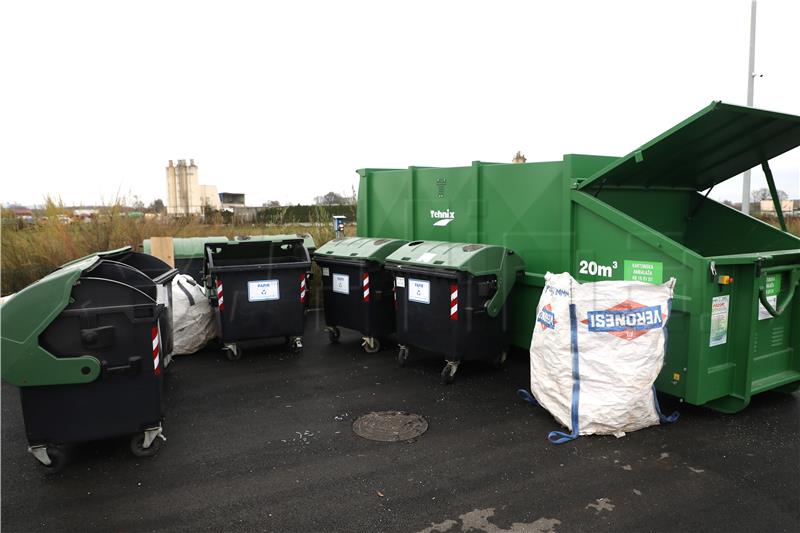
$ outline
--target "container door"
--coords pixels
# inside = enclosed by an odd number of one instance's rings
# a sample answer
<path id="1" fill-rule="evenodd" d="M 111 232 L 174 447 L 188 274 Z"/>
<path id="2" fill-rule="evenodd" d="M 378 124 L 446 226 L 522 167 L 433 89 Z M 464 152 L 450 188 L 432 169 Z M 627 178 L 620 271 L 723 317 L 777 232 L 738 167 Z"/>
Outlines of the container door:
<path id="1" fill-rule="evenodd" d="M 800 299 L 798 285 L 800 278 L 800 258 L 788 254 L 756 263 L 752 261 L 729 264 L 721 257 L 723 264 L 715 267 L 717 283 L 709 296 L 708 336 L 701 341 L 707 346 L 704 366 L 696 370 L 703 374 L 699 401 L 708 400 L 711 407 L 727 412 L 736 412 L 748 404 L 752 395 L 768 390 L 800 384 L 799 340 L 800 336 Z M 769 304 L 770 310 L 762 304 L 762 300 Z"/>

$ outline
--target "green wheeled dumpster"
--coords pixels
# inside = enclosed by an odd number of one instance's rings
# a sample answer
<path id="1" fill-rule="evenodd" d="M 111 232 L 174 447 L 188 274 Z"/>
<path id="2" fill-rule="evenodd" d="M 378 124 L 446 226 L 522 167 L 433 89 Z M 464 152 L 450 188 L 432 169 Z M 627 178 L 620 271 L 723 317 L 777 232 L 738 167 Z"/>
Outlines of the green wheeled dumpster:
<path id="1" fill-rule="evenodd" d="M 528 348 L 546 272 L 570 272 L 578 281 L 629 280 L 660 283 L 674 276 L 677 280 L 665 364 L 656 383 L 658 389 L 696 405 L 705 405 L 724 412 L 736 412 L 747 406 L 753 395 L 770 390 L 796 390 L 800 383 L 800 238 L 707 197 L 713 187 L 757 165 L 764 169 L 777 213 L 781 207 L 768 161 L 800 145 L 800 117 L 715 102 L 624 157 L 565 155 L 561 161 L 519 164 L 480 163 L 454 168 L 360 169 L 358 235 L 504 245 L 516 251 L 525 262 L 526 272 L 516 286 L 510 312 L 513 344 Z"/>
<path id="2" fill-rule="evenodd" d="M 397 239 L 382 239 L 352 237 L 331 240 L 314 253 L 314 261 L 320 266 L 326 327 L 331 342 L 337 342 L 340 336 L 339 327 L 354 329 L 362 334 L 362 347 L 368 353 L 379 352 L 382 340 L 395 331 L 395 306 L 392 275 L 384 269 L 384 261 L 389 255 L 408 241 Z"/>
<path id="3" fill-rule="evenodd" d="M 160 317 L 166 307 L 157 301 L 157 282 L 145 273 L 95 255 L 68 264 L 22 290 L 4 302 L 0 311 L 2 326 L 2 378 L 19 387 L 23 415 L 30 452 L 50 471 L 57 471 L 65 464 L 63 445 L 131 435 L 131 451 L 138 456 L 150 456 L 157 452 L 161 442 L 163 407 L 163 349 Z"/>
<path id="4" fill-rule="evenodd" d="M 452 382 L 461 361 L 479 359 L 488 360 L 497 368 L 505 361 L 508 346 L 510 342 L 507 301 L 518 277 L 522 276 L 523 264 L 519 256 L 511 250 L 501 246 L 430 241 L 412 241 L 393 252 L 386 260 L 386 269 L 394 275 L 397 308 L 396 319 L 397 338 L 399 343 L 398 362 L 401 366 L 405 364 L 413 347 L 444 355 L 446 364 L 441 374 L 442 383 L 448 384 Z"/>
<path id="5" fill-rule="evenodd" d="M 310 268 L 310 258 L 301 238 L 277 238 L 273 240 L 235 241 L 205 244 L 206 256 L 204 275 L 206 289 L 211 305 L 216 308 L 219 330 L 228 360 L 240 359 L 242 344 L 246 341 L 260 341 L 277 337 L 284 337 L 292 351 L 299 351 L 302 347 L 307 291 L 307 274 Z"/>
<path id="6" fill-rule="evenodd" d="M 209 236 L 207 237 L 199 237 L 173 238 L 173 249 L 175 265 L 179 273 L 192 276 L 198 283 L 203 284 L 204 252 L 204 245 L 208 242 L 226 242 L 229 240 L 224 236 Z M 151 254 L 151 244 L 150 239 L 145 239 L 142 245 L 144 254 Z"/>

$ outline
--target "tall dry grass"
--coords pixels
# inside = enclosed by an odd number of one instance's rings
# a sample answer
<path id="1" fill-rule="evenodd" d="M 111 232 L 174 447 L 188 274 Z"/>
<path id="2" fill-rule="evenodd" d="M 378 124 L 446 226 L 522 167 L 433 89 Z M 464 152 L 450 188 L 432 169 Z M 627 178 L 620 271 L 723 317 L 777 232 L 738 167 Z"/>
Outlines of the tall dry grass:
<path id="1" fill-rule="evenodd" d="M 231 238 L 237 235 L 248 235 L 310 233 L 319 247 L 335 235 L 329 221 L 318 218 L 307 224 L 272 224 L 268 225 L 242 224 L 224 224 L 221 218 L 205 223 L 195 218 L 130 218 L 121 206 L 112 206 L 104 210 L 101 215 L 87 222 L 73 221 L 68 223 L 58 220 L 64 211 L 51 202 L 46 209 L 47 221 L 31 224 L 22 224 L 7 216 L 3 217 L 0 254 L 0 275 L 3 295 L 15 292 L 46 275 L 64 263 L 95 252 L 130 246 L 135 250 L 141 250 L 143 240 L 155 236 L 187 237 L 221 235 Z"/>

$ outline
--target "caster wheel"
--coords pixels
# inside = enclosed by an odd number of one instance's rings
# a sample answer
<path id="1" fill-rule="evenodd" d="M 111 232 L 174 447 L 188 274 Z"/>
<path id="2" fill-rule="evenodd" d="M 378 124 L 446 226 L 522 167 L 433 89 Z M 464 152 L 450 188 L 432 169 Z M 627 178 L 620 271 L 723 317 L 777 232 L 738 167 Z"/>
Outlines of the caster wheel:
<path id="1" fill-rule="evenodd" d="M 47 446 L 46 451 L 47 455 L 50 460 L 50 464 L 46 465 L 38 460 L 36 461 L 42 469 L 45 475 L 53 475 L 62 471 L 67 463 L 65 451 L 61 447 L 53 446 Z"/>
<path id="2" fill-rule="evenodd" d="M 453 383 L 457 369 L 457 365 L 450 363 L 448 363 L 444 368 L 441 373 L 441 380 L 442 384 L 448 385 Z"/>
<path id="3" fill-rule="evenodd" d="M 326 328 L 326 329 L 328 333 L 329 341 L 332 343 L 338 343 L 340 336 L 340 332 L 339 328 L 335 326 L 333 326 Z"/>
<path id="4" fill-rule="evenodd" d="M 507 359 L 507 352 L 508 351 L 504 350 L 493 358 L 491 362 L 491 366 L 495 369 L 500 369 L 503 365 Z"/>
<path id="5" fill-rule="evenodd" d="M 241 359 L 241 352 L 237 345 L 227 345 L 223 347 L 226 358 L 230 361 L 235 361 Z"/>
<path id="6" fill-rule="evenodd" d="M 292 337 L 289 342 L 290 351 L 293 353 L 297 353 L 301 351 L 303 347 L 302 343 L 302 339 L 299 337 Z"/>
<path id="7" fill-rule="evenodd" d="M 408 347 L 404 346 L 401 346 L 398 352 L 397 359 L 398 366 L 402 367 L 406 365 L 409 358 L 410 352 Z"/>
<path id="8" fill-rule="evenodd" d="M 377 353 L 381 349 L 381 345 L 379 339 L 372 337 L 370 343 L 370 338 L 364 338 L 362 345 L 363 348 L 366 353 L 371 354 Z"/>
<path id="9" fill-rule="evenodd" d="M 151 457 L 157 454 L 161 446 L 162 440 L 159 436 L 155 438 L 148 448 L 144 448 L 144 433 L 139 433 L 132 436 L 130 442 L 130 448 L 133 455 L 137 457 Z"/>

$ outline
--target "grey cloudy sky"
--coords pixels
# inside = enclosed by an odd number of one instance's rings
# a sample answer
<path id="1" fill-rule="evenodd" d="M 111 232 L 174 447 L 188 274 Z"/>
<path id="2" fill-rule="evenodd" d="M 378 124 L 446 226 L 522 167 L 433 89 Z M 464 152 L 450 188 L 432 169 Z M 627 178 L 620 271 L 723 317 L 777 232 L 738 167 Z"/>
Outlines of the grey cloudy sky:
<path id="1" fill-rule="evenodd" d="M 354 169 L 362 167 L 458 166 L 474 160 L 507 161 L 520 149 L 531 161 L 560 159 L 563 153 L 625 154 L 715 100 L 745 104 L 750 1 L 438 2 L 341 2 L 7 1 L 0 8 L 3 83 L 0 89 L 2 202 L 40 203 L 44 193 L 60 195 L 67 204 L 91 204 L 112 199 L 118 191 L 148 201 L 166 196 L 164 171 L 168 159 L 196 159 L 202 182 L 216 184 L 220 191 L 245 192 L 251 206 L 267 201 L 304 202 L 328 191 L 348 192 L 357 182 Z M 759 0 L 758 28 L 756 106 L 800 115 L 799 33 L 800 1 Z M 800 153 L 795 150 L 772 163 L 779 187 L 800 197 Z M 736 199 L 742 187 L 738 178 L 714 189 L 714 197 Z M 754 171 L 754 188 L 765 186 L 760 171 Z"/>

